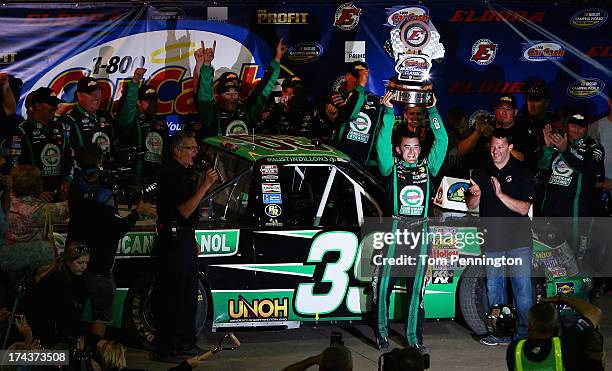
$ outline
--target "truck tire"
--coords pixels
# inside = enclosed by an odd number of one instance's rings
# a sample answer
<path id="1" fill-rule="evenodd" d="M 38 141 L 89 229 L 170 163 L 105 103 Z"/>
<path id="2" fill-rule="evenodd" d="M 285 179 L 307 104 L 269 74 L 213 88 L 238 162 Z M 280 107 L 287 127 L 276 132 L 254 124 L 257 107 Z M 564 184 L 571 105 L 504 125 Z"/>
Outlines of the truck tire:
<path id="1" fill-rule="evenodd" d="M 151 294 L 153 286 L 153 277 L 149 276 L 137 280 L 133 286 L 129 289 L 125 299 L 123 311 L 123 324 L 122 328 L 126 331 L 129 338 L 137 345 L 149 350 L 153 349 L 153 341 L 156 335 L 151 307 Z M 202 282 L 198 279 L 197 306 L 195 320 L 195 326 L 196 336 L 199 336 L 204 328 L 206 322 L 208 311 L 208 295 Z"/>
<path id="2" fill-rule="evenodd" d="M 486 290 L 486 273 L 483 266 L 467 266 L 461 276 L 459 292 L 459 297 L 461 313 L 466 324 L 475 334 L 480 336 L 486 334 L 487 332 L 484 322 L 484 318 L 488 308 L 488 302 Z"/>

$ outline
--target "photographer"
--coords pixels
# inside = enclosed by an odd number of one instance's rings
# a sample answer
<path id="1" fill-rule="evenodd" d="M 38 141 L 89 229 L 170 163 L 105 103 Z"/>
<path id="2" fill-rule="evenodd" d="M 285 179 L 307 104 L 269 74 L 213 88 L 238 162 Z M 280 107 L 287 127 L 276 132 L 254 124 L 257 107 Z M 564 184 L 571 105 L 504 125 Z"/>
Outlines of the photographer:
<path id="1" fill-rule="evenodd" d="M 198 149 L 194 133 L 190 131 L 178 131 L 172 138 L 171 148 L 173 157 L 163 166 L 159 177 L 157 207 L 158 216 L 157 231 L 158 262 L 152 295 L 152 308 L 158 332 L 154 342 L 153 359 L 168 362 L 178 362 L 180 354 L 191 354 L 202 351 L 195 346 L 197 335 L 194 328 L 198 282 L 197 274 L 198 270 L 197 259 L 199 247 L 195 239 L 194 229 L 197 225 L 199 218 L 199 204 L 218 177 L 217 171 L 211 169 L 198 181 L 198 174 L 193 168 Z"/>
<path id="2" fill-rule="evenodd" d="M 604 355 L 602 335 L 597 331 L 602 318 L 602 311 L 597 307 L 582 300 L 569 297 L 558 297 L 542 298 L 542 302 L 533 306 L 528 312 L 529 332 L 528 339 L 515 341 L 508 346 L 506 356 L 508 370 L 539 370 L 543 369 L 588 370 L 603 370 Z M 574 325 L 561 331 L 561 320 L 554 305 L 568 305 L 581 315 Z"/>
<path id="3" fill-rule="evenodd" d="M 150 205 L 141 203 L 125 218 L 119 217 L 117 198 L 110 187 L 101 181 L 100 167 L 103 159 L 102 149 L 97 144 L 89 143 L 77 149 L 76 156 L 77 165 L 81 169 L 76 178 L 71 184 L 69 192 L 69 220 L 67 242 L 78 240 L 84 242 L 89 248 L 91 252 L 91 259 L 88 270 L 85 274 L 85 283 L 89 292 L 91 301 L 93 318 L 91 330 L 97 336 L 104 338 L 107 325 L 112 321 L 112 314 L 111 310 L 116 286 L 111 272 L 113 266 L 118 242 L 134 225 L 139 217 L 145 217 L 152 214 Z"/>

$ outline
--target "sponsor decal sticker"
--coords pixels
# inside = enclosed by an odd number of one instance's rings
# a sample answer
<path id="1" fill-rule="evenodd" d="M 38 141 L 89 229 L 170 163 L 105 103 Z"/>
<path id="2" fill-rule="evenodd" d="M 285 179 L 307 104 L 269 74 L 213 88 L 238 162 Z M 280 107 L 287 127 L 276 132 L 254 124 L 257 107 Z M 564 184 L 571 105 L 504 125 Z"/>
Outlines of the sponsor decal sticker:
<path id="1" fill-rule="evenodd" d="M 98 145 L 103 151 L 104 152 L 108 152 L 110 149 L 110 139 L 108 135 L 106 133 L 102 132 L 97 132 L 93 134 L 92 138 L 92 142 Z"/>
<path id="2" fill-rule="evenodd" d="M 278 176 L 276 175 L 262 175 L 262 180 L 273 181 L 278 180 Z"/>
<path id="3" fill-rule="evenodd" d="M 295 12 L 283 13 L 269 12 L 266 10 L 261 10 L 261 9 L 257 11 L 257 24 L 271 24 L 275 25 L 284 24 L 308 24 L 309 13 L 305 12 Z"/>
<path id="4" fill-rule="evenodd" d="M 412 185 L 408 185 L 403 188 L 400 192 L 400 201 L 401 203 L 400 214 L 407 215 L 420 215 L 424 209 L 423 205 L 425 197 L 423 192 L 421 188 L 417 186 Z"/>
<path id="5" fill-rule="evenodd" d="M 452 270 L 433 270 L 432 274 L 433 278 L 432 284 L 446 284 L 453 283 L 454 271 Z"/>
<path id="6" fill-rule="evenodd" d="M 460 202 L 465 202 L 465 194 L 469 188 L 469 184 L 465 182 L 458 182 L 451 185 L 448 189 L 447 194 L 447 198 L 449 201 Z"/>
<path id="7" fill-rule="evenodd" d="M 264 175 L 277 175 L 278 173 L 278 166 L 276 165 L 261 165 L 260 170 L 261 174 Z"/>
<path id="8" fill-rule="evenodd" d="M 228 125 L 226 129 L 226 135 L 244 135 L 248 134 L 248 128 L 244 121 L 240 120 L 232 120 Z"/>
<path id="9" fill-rule="evenodd" d="M 419 50 L 425 47 L 429 43 L 431 36 L 431 32 L 427 23 L 415 20 L 416 21 L 405 22 L 400 28 L 400 37 L 403 44 L 408 48 L 412 50 Z"/>
<path id="10" fill-rule="evenodd" d="M 342 30 L 352 30 L 358 25 L 360 16 L 362 10 L 349 2 L 341 5 L 337 8 L 333 25 L 340 28 Z"/>
<path id="11" fill-rule="evenodd" d="M 410 7 L 394 6 L 396 7 L 387 8 L 386 11 L 388 15 L 385 25 L 395 27 L 405 22 L 409 22 L 415 20 L 427 23 L 429 19 L 428 9 L 418 6 Z"/>
<path id="12" fill-rule="evenodd" d="M 332 91 L 336 92 L 340 90 L 341 87 L 345 81 L 345 75 L 342 75 L 335 80 L 332 86 Z"/>
<path id="13" fill-rule="evenodd" d="M 562 60 L 566 52 L 565 48 L 561 44 L 549 41 L 536 41 L 528 43 L 523 43 L 523 54 L 521 58 L 522 61 L 538 62 L 554 60 Z"/>
<path id="14" fill-rule="evenodd" d="M 47 143 L 43 148 L 41 152 L 41 161 L 44 167 L 55 167 L 59 165 L 61 156 L 60 154 L 60 150 L 58 146 L 52 143 Z"/>
<path id="15" fill-rule="evenodd" d="M 280 183 L 262 183 L 262 193 L 281 193 L 281 187 Z"/>
<path id="16" fill-rule="evenodd" d="M 346 63 L 357 61 L 361 61 L 365 62 L 366 48 L 366 41 L 345 41 L 345 61 Z"/>
<path id="17" fill-rule="evenodd" d="M 555 283 L 556 287 L 556 293 L 559 294 L 566 294 L 566 295 L 575 293 L 575 283 L 573 282 L 557 282 Z"/>
<path id="18" fill-rule="evenodd" d="M 561 156 L 557 156 L 552 163 L 552 173 L 550 178 L 549 183 L 564 186 L 569 186 L 572 180 L 571 176 L 573 173 L 573 169 L 568 166 L 563 160 Z"/>
<path id="19" fill-rule="evenodd" d="M 279 217 L 282 213 L 282 209 L 280 205 L 274 204 L 267 204 L 264 210 L 266 215 L 271 218 L 275 218 Z"/>
<path id="20" fill-rule="evenodd" d="M 595 96 L 604 91 L 605 85 L 603 81 L 599 79 L 595 78 L 585 78 L 574 81 L 568 88 L 567 92 L 570 97 L 581 99 L 590 98 Z"/>
<path id="21" fill-rule="evenodd" d="M 489 39 L 483 38 L 478 40 L 473 44 L 472 48 L 470 61 L 474 62 L 479 65 L 487 65 L 491 63 L 495 58 L 498 45 Z"/>
<path id="22" fill-rule="evenodd" d="M 357 141 L 363 143 L 367 143 L 370 137 L 369 132 L 372 126 L 372 124 L 369 116 L 362 112 L 359 112 L 358 117 L 354 120 L 349 123 L 350 129 L 347 135 L 347 139 Z"/>
<path id="23" fill-rule="evenodd" d="M 275 194 L 265 193 L 267 194 L 263 194 L 263 203 L 266 204 L 282 204 L 282 195 L 280 194 Z"/>
<path id="24" fill-rule="evenodd" d="M 398 63 L 396 64 L 395 71 L 399 74 L 398 79 L 406 81 L 416 81 L 420 82 L 426 80 L 429 76 L 429 71 L 431 68 L 431 62 L 429 56 L 425 55 L 402 54 L 398 59 Z"/>
<path id="25" fill-rule="evenodd" d="M 313 62 L 319 59 L 322 54 L 323 54 L 324 50 L 323 46 L 317 43 L 313 42 L 303 42 L 305 43 L 300 43 L 293 46 L 287 51 L 286 58 L 289 61 L 296 64 L 303 64 Z"/>
<path id="26" fill-rule="evenodd" d="M 240 294 L 237 300 L 232 299 L 228 300 L 228 313 L 230 318 L 230 322 L 249 322 L 251 321 L 260 322 L 286 320 L 288 316 L 289 305 L 288 298 L 266 298 L 247 300 Z"/>
<path id="27" fill-rule="evenodd" d="M 598 8 L 592 8 L 577 12 L 570 18 L 570 23 L 573 27 L 581 29 L 587 29 L 594 28 L 598 27 L 602 25 L 606 22 L 608 18 L 608 14 L 606 10 Z"/>
<path id="28" fill-rule="evenodd" d="M 200 247 L 199 257 L 218 256 L 227 256 L 234 255 L 238 252 L 238 247 L 240 230 L 236 229 L 230 230 L 196 230 L 195 235 Z"/>

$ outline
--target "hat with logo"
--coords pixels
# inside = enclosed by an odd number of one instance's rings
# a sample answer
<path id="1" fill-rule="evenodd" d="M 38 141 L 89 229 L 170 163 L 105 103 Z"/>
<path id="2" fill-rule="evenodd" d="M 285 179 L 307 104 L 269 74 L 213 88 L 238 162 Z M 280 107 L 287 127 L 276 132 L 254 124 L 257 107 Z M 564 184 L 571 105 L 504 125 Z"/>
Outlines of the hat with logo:
<path id="1" fill-rule="evenodd" d="M 347 68 L 346 73 L 350 74 L 356 78 L 360 77 L 359 76 L 359 72 L 362 70 L 369 70 L 368 66 L 365 62 L 359 61 L 355 61 L 347 64 Z"/>
<path id="2" fill-rule="evenodd" d="M 548 90 L 545 85 L 534 85 L 529 88 L 527 92 L 527 100 L 538 101 L 543 99 L 547 99 L 549 98 L 549 94 Z"/>
<path id="3" fill-rule="evenodd" d="M 232 82 L 236 85 L 240 86 L 241 82 L 240 78 L 239 77 L 236 73 L 229 71 L 228 72 L 224 72 L 217 80 L 218 85 L 219 84 L 224 84 L 228 82 Z"/>
<path id="4" fill-rule="evenodd" d="M 56 106 L 61 103 L 64 103 L 64 101 L 58 98 L 55 94 L 51 88 L 41 87 L 31 93 L 31 102 L 32 106 L 38 103 L 46 103 L 53 106 Z"/>
<path id="5" fill-rule="evenodd" d="M 155 100 L 158 96 L 157 92 L 154 88 L 149 85 L 142 85 L 138 90 L 138 100 L 147 101 Z"/>
<path id="6" fill-rule="evenodd" d="M 77 84 L 77 88 L 76 91 L 78 92 L 90 94 L 99 89 L 100 89 L 100 87 L 95 78 L 85 76 L 80 79 Z"/>
<path id="7" fill-rule="evenodd" d="M 222 94 L 227 92 L 232 89 L 234 89 L 238 92 L 240 92 L 240 86 L 238 85 L 234 82 L 230 80 L 231 81 L 226 81 L 222 83 L 220 82 L 217 86 L 217 92 L 218 94 Z"/>
<path id="8" fill-rule="evenodd" d="M 517 106 L 516 100 L 514 96 L 510 94 L 504 94 L 499 97 L 497 102 L 496 107 L 498 107 L 505 104 L 509 105 L 516 110 Z"/>
<path id="9" fill-rule="evenodd" d="M 298 76 L 294 76 L 290 78 L 285 78 L 282 84 L 282 89 L 289 88 L 293 88 L 298 86 L 302 86 L 302 80 Z"/>
<path id="10" fill-rule="evenodd" d="M 588 127 L 589 123 L 589 121 L 584 112 L 580 111 L 575 111 L 571 112 L 567 119 L 567 125 L 572 124 L 577 125 L 583 127 Z"/>

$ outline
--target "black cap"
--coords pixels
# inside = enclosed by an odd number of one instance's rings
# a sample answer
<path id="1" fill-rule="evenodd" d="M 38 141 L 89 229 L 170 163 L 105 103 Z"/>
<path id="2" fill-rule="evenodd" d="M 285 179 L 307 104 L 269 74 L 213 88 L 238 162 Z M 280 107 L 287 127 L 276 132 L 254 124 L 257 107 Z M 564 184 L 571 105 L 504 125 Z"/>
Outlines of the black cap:
<path id="1" fill-rule="evenodd" d="M 353 61 L 355 62 L 348 63 L 346 73 L 350 74 L 358 79 L 359 75 L 359 71 L 362 70 L 369 70 L 368 66 L 365 62 L 359 61 Z"/>
<path id="2" fill-rule="evenodd" d="M 281 89 L 289 88 L 293 88 L 298 86 L 302 86 L 302 80 L 298 76 L 294 76 L 290 78 L 289 77 L 285 78 L 281 86 L 283 88 Z"/>
<path id="3" fill-rule="evenodd" d="M 534 85 L 529 88 L 527 92 L 527 100 L 538 101 L 543 99 L 547 99 L 549 98 L 549 94 L 548 90 L 545 85 Z"/>
<path id="4" fill-rule="evenodd" d="M 236 73 L 229 71 L 228 72 L 224 72 L 217 80 L 218 85 L 219 84 L 224 84 L 228 82 L 232 82 L 236 85 L 240 85 L 241 81 L 239 77 Z"/>
<path id="5" fill-rule="evenodd" d="M 31 101 L 32 105 L 39 103 L 46 103 L 53 106 L 56 106 L 61 103 L 64 103 L 64 101 L 58 98 L 53 91 L 49 88 L 41 87 L 31 93 Z"/>
<path id="6" fill-rule="evenodd" d="M 12 91 L 18 91 L 22 88 L 23 84 L 23 80 L 20 79 L 12 75 L 8 75 L 9 83 L 9 85 Z"/>
<path id="7" fill-rule="evenodd" d="M 588 127 L 589 123 L 589 121 L 586 115 L 583 111 L 572 111 L 568 117 L 567 120 L 567 125 L 572 124 L 577 125 L 583 127 Z"/>
<path id="8" fill-rule="evenodd" d="M 499 97 L 496 106 L 497 107 L 503 104 L 507 104 L 511 106 L 512 108 L 516 109 L 517 105 L 516 100 L 514 96 L 510 94 L 504 94 Z"/>
<path id="9" fill-rule="evenodd" d="M 156 90 L 152 87 L 149 85 L 142 85 L 138 90 L 138 99 L 144 101 L 149 101 L 157 99 L 158 95 Z"/>
<path id="10" fill-rule="evenodd" d="M 78 82 L 76 91 L 78 92 L 90 94 L 99 89 L 101 88 L 97 82 L 97 80 L 91 77 L 82 77 Z"/>

